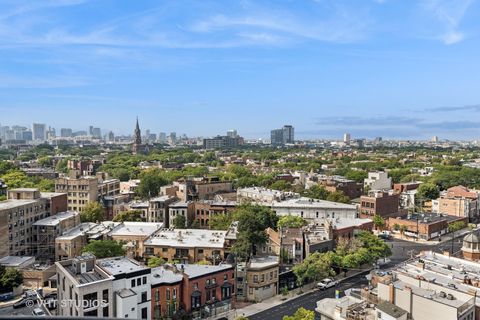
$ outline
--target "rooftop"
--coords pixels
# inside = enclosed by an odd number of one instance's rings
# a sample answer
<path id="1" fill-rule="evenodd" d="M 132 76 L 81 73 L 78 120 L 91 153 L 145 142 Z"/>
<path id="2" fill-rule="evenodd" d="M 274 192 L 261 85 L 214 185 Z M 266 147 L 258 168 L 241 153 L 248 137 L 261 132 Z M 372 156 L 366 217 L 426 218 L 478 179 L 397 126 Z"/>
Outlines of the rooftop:
<path id="1" fill-rule="evenodd" d="M 427 224 L 436 223 L 442 221 L 447 221 L 449 222 L 461 219 L 461 217 L 444 214 L 432 213 L 415 213 L 411 214 L 407 214 L 402 216 L 397 217 L 396 219 L 409 221 L 407 220 L 415 221 L 415 223 L 418 219 L 419 224 Z"/>
<path id="2" fill-rule="evenodd" d="M 183 271 L 190 278 L 194 278 L 214 273 L 225 271 L 233 268 L 233 266 L 229 264 L 211 265 L 186 264 L 185 264 L 178 266 L 177 264 L 177 266 L 180 270 L 183 265 Z"/>
<path id="3" fill-rule="evenodd" d="M 32 225 L 37 226 L 54 226 L 59 225 L 62 221 L 73 218 L 74 217 L 79 215 L 79 213 L 74 211 L 65 211 L 67 212 L 62 212 L 40 220 L 37 221 Z"/>
<path id="4" fill-rule="evenodd" d="M 301 208 L 312 208 L 333 209 L 339 209 L 356 210 L 357 207 L 354 205 L 335 202 L 323 200 L 306 198 L 305 196 L 300 198 L 290 199 L 278 202 L 272 202 L 272 208 L 280 207 Z"/>
<path id="5" fill-rule="evenodd" d="M 338 218 L 336 219 L 331 219 L 332 227 L 335 229 L 342 229 L 352 227 L 356 227 L 361 226 L 365 224 L 373 222 L 373 220 L 372 219 L 352 218 Z"/>
<path id="6" fill-rule="evenodd" d="M 0 201 L 0 210 L 6 210 L 11 209 L 22 206 L 36 203 L 37 201 L 37 199 L 33 200 L 16 200 L 8 199 L 10 200 Z"/>
<path id="7" fill-rule="evenodd" d="M 163 223 L 143 222 L 123 222 L 115 227 L 109 232 L 109 236 L 149 236 L 159 229 L 163 227 Z"/>
<path id="8" fill-rule="evenodd" d="M 124 257 L 115 257 L 102 259 L 97 260 L 97 265 L 107 272 L 109 274 L 114 276 L 125 273 L 130 273 L 138 271 L 150 269 L 150 268 L 140 264 L 134 260 Z"/>
<path id="9" fill-rule="evenodd" d="M 0 258 L 0 265 L 7 267 L 20 267 L 25 264 L 30 264 L 34 263 L 35 259 L 35 257 L 31 256 L 6 256 L 2 258 Z"/>
<path id="10" fill-rule="evenodd" d="M 82 234 L 84 234 L 89 230 L 95 226 L 97 226 L 97 224 L 92 222 L 85 222 L 73 228 L 67 230 L 61 235 L 57 237 L 56 236 L 56 240 L 70 240 L 75 238 Z"/>
<path id="11" fill-rule="evenodd" d="M 223 248 L 224 246 L 226 231 L 222 231 L 199 229 L 174 229 L 172 228 L 168 229 L 164 228 L 157 231 L 144 242 L 145 245 L 184 248 L 198 247 L 219 248 Z"/>
<path id="12" fill-rule="evenodd" d="M 387 314 L 396 319 L 402 316 L 408 312 L 395 305 L 386 301 L 382 301 L 375 307 L 379 310 Z"/>
<path id="13" fill-rule="evenodd" d="M 160 267 L 152 268 L 151 272 L 152 274 L 151 284 L 153 285 L 165 283 L 174 283 L 182 281 L 183 277 L 182 275 L 171 270 L 163 266 L 158 266 Z"/>
<path id="14" fill-rule="evenodd" d="M 265 256 L 261 257 L 255 257 L 251 258 L 249 265 L 249 269 L 262 269 L 274 267 L 279 265 L 279 258 L 276 256 Z"/>

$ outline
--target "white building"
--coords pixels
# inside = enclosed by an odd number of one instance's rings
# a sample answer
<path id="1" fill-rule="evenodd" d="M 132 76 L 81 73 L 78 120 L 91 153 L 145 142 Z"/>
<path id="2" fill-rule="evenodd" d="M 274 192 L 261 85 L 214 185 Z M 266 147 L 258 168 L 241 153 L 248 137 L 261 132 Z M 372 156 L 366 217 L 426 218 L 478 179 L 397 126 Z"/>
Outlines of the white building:
<path id="1" fill-rule="evenodd" d="M 389 176 L 388 178 L 388 174 L 389 173 L 377 171 L 379 172 L 369 172 L 368 174 L 368 178 L 364 179 L 364 189 L 368 188 L 370 190 L 378 190 L 391 189 L 392 185 L 392 180 Z"/>

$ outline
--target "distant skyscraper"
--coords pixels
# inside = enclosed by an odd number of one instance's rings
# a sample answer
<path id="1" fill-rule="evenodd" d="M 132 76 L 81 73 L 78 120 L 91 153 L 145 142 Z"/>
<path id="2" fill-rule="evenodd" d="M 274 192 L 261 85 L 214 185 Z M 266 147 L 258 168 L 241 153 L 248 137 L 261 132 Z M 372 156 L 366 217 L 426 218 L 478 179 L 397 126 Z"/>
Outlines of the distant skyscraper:
<path id="1" fill-rule="evenodd" d="M 238 130 L 233 129 L 232 130 L 228 130 L 227 132 L 227 136 L 231 138 L 236 138 L 238 136 L 237 131 Z"/>
<path id="2" fill-rule="evenodd" d="M 176 144 L 177 141 L 176 132 L 171 132 L 169 138 L 169 143 L 173 145 Z"/>
<path id="3" fill-rule="evenodd" d="M 284 128 L 279 129 L 275 129 L 271 131 L 271 144 L 274 145 L 278 145 L 293 144 L 294 142 L 294 127 L 290 125 L 286 125 L 282 127 Z"/>
<path id="4" fill-rule="evenodd" d="M 108 134 L 108 140 L 109 142 L 113 142 L 115 139 L 114 134 L 111 130 Z"/>
<path id="5" fill-rule="evenodd" d="M 72 137 L 73 133 L 71 128 L 61 128 L 60 133 L 61 137 Z"/>
<path id="6" fill-rule="evenodd" d="M 93 129 L 92 127 L 91 134 L 90 134 L 93 138 L 97 138 L 100 139 L 102 135 L 101 134 L 101 129 L 99 128 L 94 127 Z"/>
<path id="7" fill-rule="evenodd" d="M 93 129 L 94 127 L 93 126 L 89 126 L 88 134 L 89 136 L 93 136 Z"/>
<path id="8" fill-rule="evenodd" d="M 46 133 L 46 137 L 48 141 L 49 140 L 52 139 L 56 137 L 56 133 L 55 128 L 49 127 Z"/>
<path id="9" fill-rule="evenodd" d="M 344 143 L 349 144 L 351 139 L 351 137 L 350 133 L 344 133 L 343 140 Z"/>
<path id="10" fill-rule="evenodd" d="M 23 131 L 22 135 L 22 139 L 26 141 L 32 141 L 33 137 L 32 131 L 30 130 L 26 130 L 24 131 Z"/>
<path id="11" fill-rule="evenodd" d="M 44 124 L 34 123 L 33 122 L 32 127 L 33 140 L 38 141 L 45 141 L 46 139 L 46 125 Z"/>
<path id="12" fill-rule="evenodd" d="M 166 143 L 167 141 L 167 136 L 165 132 L 160 132 L 159 135 L 159 142 L 162 143 Z"/>
<path id="13" fill-rule="evenodd" d="M 437 143 L 439 140 L 438 135 L 437 137 L 436 135 L 432 137 L 431 141 L 435 143 Z"/>

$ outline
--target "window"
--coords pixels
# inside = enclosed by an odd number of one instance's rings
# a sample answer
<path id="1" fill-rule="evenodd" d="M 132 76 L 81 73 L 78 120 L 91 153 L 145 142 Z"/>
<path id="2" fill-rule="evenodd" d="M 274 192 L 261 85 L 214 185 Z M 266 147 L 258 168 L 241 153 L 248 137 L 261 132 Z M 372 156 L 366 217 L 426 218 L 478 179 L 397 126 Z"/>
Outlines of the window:
<path id="1" fill-rule="evenodd" d="M 140 286 L 141 284 L 141 278 L 137 278 L 137 286 Z"/>
<path id="2" fill-rule="evenodd" d="M 173 299 L 176 299 L 177 297 L 177 289 L 175 288 L 173 288 Z"/>
<path id="3" fill-rule="evenodd" d="M 226 274 L 224 274 L 224 280 L 227 280 L 228 279 L 228 275 Z"/>
<path id="4" fill-rule="evenodd" d="M 131 286 L 132 288 L 135 287 L 135 279 L 132 279 L 131 282 Z"/>
<path id="5" fill-rule="evenodd" d="M 142 307 L 141 314 L 142 319 L 148 319 L 148 313 L 147 309 L 148 311 L 147 307 L 143 308 Z"/>
<path id="6" fill-rule="evenodd" d="M 107 303 L 109 302 L 109 291 L 110 290 L 106 289 L 104 291 L 103 289 L 102 298 L 105 303 Z"/>
<path id="7" fill-rule="evenodd" d="M 210 285 L 210 281 L 208 278 L 206 281 L 206 286 L 209 286 Z"/>
<path id="8" fill-rule="evenodd" d="M 260 282 L 264 282 L 265 280 L 265 275 L 263 274 L 262 273 Z"/>
<path id="9" fill-rule="evenodd" d="M 142 303 L 147 301 L 147 292 L 145 291 L 146 292 L 142 292 L 141 297 L 141 299 Z"/>
<path id="10" fill-rule="evenodd" d="M 145 285 L 147 281 L 147 277 L 145 275 L 142 279 L 142 280 L 143 285 Z"/>
<path id="11" fill-rule="evenodd" d="M 169 301 L 170 299 L 170 288 L 167 288 L 166 291 L 166 300 Z"/>
<path id="12" fill-rule="evenodd" d="M 253 280 L 254 283 L 258 283 L 258 275 L 254 275 Z"/>
<path id="13" fill-rule="evenodd" d="M 216 279 L 214 278 L 212 278 L 211 282 L 213 285 L 216 284 Z"/>
<path id="14" fill-rule="evenodd" d="M 157 301 L 157 303 L 160 299 L 160 291 L 158 290 L 155 291 L 155 295 L 154 298 L 155 296 L 155 301 Z"/>
<path id="15" fill-rule="evenodd" d="M 194 289 L 197 290 L 198 290 L 198 283 L 195 283 L 194 285 Z"/>

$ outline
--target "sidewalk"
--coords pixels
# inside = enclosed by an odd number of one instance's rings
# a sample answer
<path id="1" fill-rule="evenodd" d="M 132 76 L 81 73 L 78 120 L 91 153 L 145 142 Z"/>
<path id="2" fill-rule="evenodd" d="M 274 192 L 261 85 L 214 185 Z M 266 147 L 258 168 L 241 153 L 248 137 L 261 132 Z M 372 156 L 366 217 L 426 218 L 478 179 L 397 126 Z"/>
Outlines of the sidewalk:
<path id="1" fill-rule="evenodd" d="M 304 295 L 311 293 L 315 287 L 316 283 L 305 284 L 302 288 L 297 288 L 290 291 L 286 297 L 280 294 L 270 298 L 258 303 L 253 303 L 242 308 L 239 308 L 232 312 L 228 315 L 230 320 L 232 320 L 238 317 L 243 316 L 247 317 L 266 310 L 275 307 Z M 338 275 L 334 278 L 341 283 L 341 282 L 372 270 L 373 269 L 369 268 L 361 271 L 355 271 L 349 274 L 348 272 L 346 278 L 342 275 Z"/>

